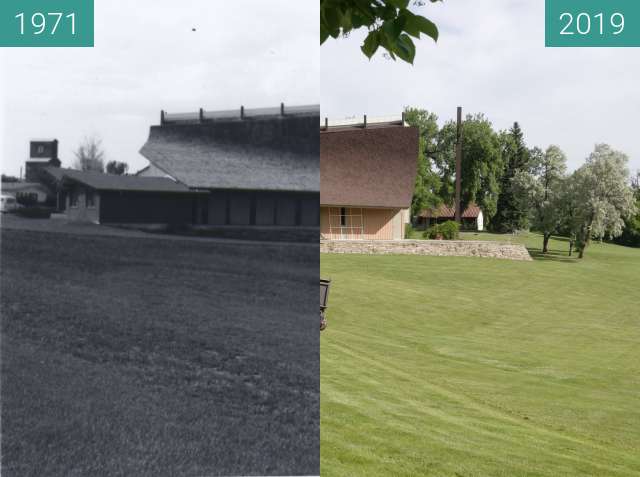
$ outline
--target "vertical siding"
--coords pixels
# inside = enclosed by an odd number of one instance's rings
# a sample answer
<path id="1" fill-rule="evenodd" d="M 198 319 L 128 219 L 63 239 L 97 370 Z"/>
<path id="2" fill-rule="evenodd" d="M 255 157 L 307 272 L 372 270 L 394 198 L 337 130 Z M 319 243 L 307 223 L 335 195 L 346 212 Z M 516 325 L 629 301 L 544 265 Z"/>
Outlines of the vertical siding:
<path id="1" fill-rule="evenodd" d="M 319 213 L 318 194 L 308 193 L 233 191 L 212 191 L 209 197 L 208 210 L 208 224 L 213 225 L 233 225 L 240 226 L 249 225 L 272 226 L 318 226 Z"/>
<path id="2" fill-rule="evenodd" d="M 394 230 L 393 223 L 394 218 L 398 212 L 397 209 L 364 209 L 365 215 L 365 228 L 364 239 L 373 240 L 390 240 L 394 239 L 393 230 Z"/>
<path id="3" fill-rule="evenodd" d="M 229 196 L 228 208 L 229 212 L 228 220 L 230 225 L 249 225 L 251 222 L 251 196 L 247 193 L 234 193 Z"/>
<path id="4" fill-rule="evenodd" d="M 333 240 L 348 239 L 385 240 L 400 239 L 403 235 L 394 234 L 394 220 L 398 221 L 401 209 L 346 208 L 347 219 L 345 228 L 341 229 L 339 221 L 339 216 L 341 207 L 322 207 L 320 213 L 321 236 L 326 239 Z M 362 221 L 363 229 L 361 234 L 358 230 L 360 224 L 359 215 L 362 214 Z"/>

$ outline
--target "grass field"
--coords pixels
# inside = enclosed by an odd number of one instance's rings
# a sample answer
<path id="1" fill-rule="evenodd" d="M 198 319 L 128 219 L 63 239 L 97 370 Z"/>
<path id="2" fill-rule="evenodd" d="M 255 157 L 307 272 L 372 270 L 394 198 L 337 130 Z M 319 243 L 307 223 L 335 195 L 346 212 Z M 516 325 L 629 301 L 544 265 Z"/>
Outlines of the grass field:
<path id="1" fill-rule="evenodd" d="M 319 405 L 317 296 L 318 254 L 315 246 L 224 243 L 186 239 L 126 237 L 126 232 L 114 232 L 122 236 L 105 236 L 39 232 L 2 229 L 2 476 L 168 476 L 317 474 L 319 462 Z"/>
<path id="2" fill-rule="evenodd" d="M 592 244 L 583 261 L 566 257 L 567 241 L 553 240 L 549 257 L 540 256 L 541 237 L 536 236 L 501 237 L 483 234 L 482 239 L 522 241 L 532 250 L 533 263 L 476 258 L 395 256 L 323 255 L 321 261 L 322 276 L 333 279 L 328 311 L 329 327 L 321 336 L 321 471 L 323 476 L 640 476 L 640 250 L 605 244 Z"/>

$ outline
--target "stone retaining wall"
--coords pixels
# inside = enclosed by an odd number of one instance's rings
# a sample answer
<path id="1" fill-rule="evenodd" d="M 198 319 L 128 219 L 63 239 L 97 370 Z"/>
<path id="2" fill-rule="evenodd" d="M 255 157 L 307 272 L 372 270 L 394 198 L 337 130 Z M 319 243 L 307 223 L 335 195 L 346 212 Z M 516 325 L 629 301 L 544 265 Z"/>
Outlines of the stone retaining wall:
<path id="1" fill-rule="evenodd" d="M 320 247 L 321 253 L 366 254 L 405 254 L 439 256 L 450 256 L 481 257 L 528 261 L 533 260 L 524 245 L 487 241 L 454 241 L 422 240 L 384 241 L 360 240 L 337 240 L 333 241 L 321 240 Z"/>

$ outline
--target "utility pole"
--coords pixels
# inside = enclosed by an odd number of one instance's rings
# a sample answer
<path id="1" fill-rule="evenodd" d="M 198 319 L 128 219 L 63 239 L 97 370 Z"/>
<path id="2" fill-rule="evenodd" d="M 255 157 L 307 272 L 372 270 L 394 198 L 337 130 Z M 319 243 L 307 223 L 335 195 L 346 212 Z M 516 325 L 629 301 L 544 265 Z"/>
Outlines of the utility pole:
<path id="1" fill-rule="evenodd" d="M 456 153 L 456 167 L 455 190 L 455 221 L 460 224 L 461 222 L 461 192 L 462 146 L 462 107 L 457 107 L 457 130 Z"/>

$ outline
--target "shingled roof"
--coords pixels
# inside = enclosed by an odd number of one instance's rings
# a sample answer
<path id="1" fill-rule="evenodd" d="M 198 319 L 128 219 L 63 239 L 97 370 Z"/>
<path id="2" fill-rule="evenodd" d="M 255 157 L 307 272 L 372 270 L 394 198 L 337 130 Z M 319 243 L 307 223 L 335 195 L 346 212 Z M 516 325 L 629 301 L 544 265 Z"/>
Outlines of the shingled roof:
<path id="1" fill-rule="evenodd" d="M 222 112 L 202 113 L 198 116 L 185 114 L 163 115 L 163 124 L 151 127 L 149 139 L 139 152 L 158 168 L 191 188 L 316 192 L 320 190 L 318 125 L 319 121 L 319 107 L 288 108 L 284 115 L 280 108 L 255 110 L 253 115 L 243 113 L 233 116 Z"/>
<path id="2" fill-rule="evenodd" d="M 122 176 L 109 174 L 93 171 L 81 171 L 70 169 L 48 167 L 43 169 L 58 181 L 65 182 L 77 182 L 99 191 L 107 190 L 122 191 L 183 193 L 192 192 L 189 188 L 168 178 L 160 177 L 148 177 L 132 176 L 126 175 Z"/>
<path id="3" fill-rule="evenodd" d="M 417 128 L 405 126 L 401 124 L 388 124 L 375 127 L 356 127 L 320 130 L 320 167 L 322 180 L 320 198 L 321 205 L 397 208 L 406 208 L 410 206 L 416 177 L 419 141 Z"/>
<path id="4" fill-rule="evenodd" d="M 455 208 L 450 206 L 443 205 L 436 209 L 426 209 L 419 213 L 419 217 L 426 218 L 455 218 Z M 478 218 L 482 210 L 476 204 L 472 203 L 464 210 L 462 214 L 462 218 Z"/>

